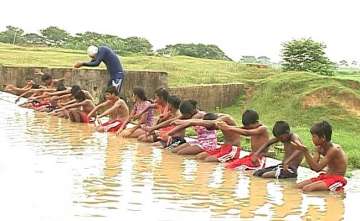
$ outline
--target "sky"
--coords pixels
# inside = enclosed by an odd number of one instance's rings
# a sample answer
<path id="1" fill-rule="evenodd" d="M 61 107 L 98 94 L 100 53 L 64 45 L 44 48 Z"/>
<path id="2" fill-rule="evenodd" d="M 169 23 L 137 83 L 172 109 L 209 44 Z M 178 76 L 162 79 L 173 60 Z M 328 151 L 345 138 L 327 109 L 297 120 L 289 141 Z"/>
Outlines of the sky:
<path id="1" fill-rule="evenodd" d="M 143 37 L 149 40 L 156 50 L 169 44 L 184 43 L 200 43 L 217 45 L 230 57 L 235 60 L 239 60 L 243 56 L 268 56 L 275 62 L 280 61 L 281 43 L 298 38 L 311 38 L 327 45 L 326 53 L 331 60 L 337 62 L 343 59 L 350 61 L 355 60 L 360 62 L 360 33 L 359 29 L 360 15 L 360 0 L 354 0 L 196 0 L 89 0 L 85 1 L 77 0 L 11 0 L 1 2 L 0 25 L 0 31 L 4 31 L 6 26 L 10 25 L 22 28 L 27 32 L 36 32 L 49 26 L 57 26 L 73 34 L 88 31 L 117 35 L 123 38 L 134 36 Z"/>

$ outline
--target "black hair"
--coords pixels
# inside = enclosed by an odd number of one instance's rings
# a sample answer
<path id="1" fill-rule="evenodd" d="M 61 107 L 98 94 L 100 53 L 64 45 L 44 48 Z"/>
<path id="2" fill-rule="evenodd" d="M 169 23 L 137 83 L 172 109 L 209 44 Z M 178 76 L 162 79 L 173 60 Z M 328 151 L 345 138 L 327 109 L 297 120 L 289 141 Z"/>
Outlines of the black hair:
<path id="1" fill-rule="evenodd" d="M 62 91 L 66 90 L 66 88 L 63 83 L 59 83 L 57 86 L 56 92 L 57 91 Z"/>
<path id="2" fill-rule="evenodd" d="M 49 74 L 45 74 L 41 76 L 41 81 L 44 82 L 48 80 L 51 80 L 52 78 L 53 77 Z"/>
<path id="3" fill-rule="evenodd" d="M 31 89 L 39 89 L 40 87 L 40 85 L 38 84 L 33 84 L 31 87 Z"/>
<path id="4" fill-rule="evenodd" d="M 80 90 L 80 91 L 77 92 L 74 97 L 78 102 L 81 102 L 85 100 L 86 98 L 85 93 L 84 92 Z"/>
<path id="5" fill-rule="evenodd" d="M 133 90 L 134 95 L 138 97 L 143 101 L 147 101 L 148 100 L 145 94 L 145 92 L 144 88 L 140 87 L 135 87 Z"/>
<path id="6" fill-rule="evenodd" d="M 185 115 L 192 114 L 196 111 L 196 101 L 192 100 L 188 100 L 181 102 L 179 109 L 180 109 L 181 114 Z"/>
<path id="7" fill-rule="evenodd" d="M 167 100 L 169 96 L 169 92 L 164 88 L 158 88 L 155 92 L 155 93 L 158 97 L 164 101 L 168 101 Z"/>
<path id="8" fill-rule="evenodd" d="M 33 78 L 29 76 L 28 75 L 25 79 L 26 81 L 33 80 Z"/>
<path id="9" fill-rule="evenodd" d="M 278 137 L 285 134 L 290 134 L 290 128 L 288 123 L 284 121 L 277 121 L 274 126 L 273 129 L 273 135 L 276 137 Z"/>
<path id="10" fill-rule="evenodd" d="M 312 134 L 314 134 L 321 138 L 325 138 L 327 142 L 331 141 L 332 133 L 332 126 L 326 121 L 322 121 L 317 123 L 316 123 L 311 127 L 310 132 Z"/>
<path id="11" fill-rule="evenodd" d="M 248 110 L 250 109 L 246 110 L 245 111 L 242 116 L 242 124 L 245 126 L 247 126 L 251 124 L 257 123 L 259 121 L 259 117 L 258 113 L 254 110 Z"/>
<path id="12" fill-rule="evenodd" d="M 188 100 L 194 107 L 196 110 L 198 102 L 194 100 L 190 99 L 191 100 Z"/>
<path id="13" fill-rule="evenodd" d="M 216 120 L 218 117 L 218 115 L 214 113 L 207 113 L 203 116 L 203 120 Z"/>
<path id="14" fill-rule="evenodd" d="M 181 99 L 179 97 L 175 96 L 168 96 L 167 100 L 168 104 L 170 104 L 173 108 L 178 109 L 179 109 L 179 107 L 181 103 Z"/>
<path id="15" fill-rule="evenodd" d="M 70 88 L 72 89 L 70 90 L 72 95 L 74 96 L 78 91 L 81 91 L 81 87 L 78 85 L 74 85 Z"/>
<path id="16" fill-rule="evenodd" d="M 112 86 L 108 87 L 105 91 L 105 93 L 109 93 L 114 95 L 117 96 L 119 95 L 118 90 L 115 88 L 117 87 Z"/>

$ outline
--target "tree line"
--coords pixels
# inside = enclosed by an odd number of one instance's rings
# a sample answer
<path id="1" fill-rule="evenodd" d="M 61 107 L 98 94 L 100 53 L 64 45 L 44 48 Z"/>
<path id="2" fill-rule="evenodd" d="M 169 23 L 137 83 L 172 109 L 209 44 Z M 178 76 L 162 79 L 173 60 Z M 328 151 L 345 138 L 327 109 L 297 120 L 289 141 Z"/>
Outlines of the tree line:
<path id="1" fill-rule="evenodd" d="M 167 55 L 181 55 L 202 58 L 224 60 L 231 60 L 217 45 L 194 44 L 182 44 L 168 45 L 164 48 L 154 51 L 153 46 L 146 38 L 138 37 L 134 37 L 122 38 L 118 36 L 93 32 L 76 33 L 74 36 L 62 29 L 55 26 L 51 26 L 40 30 L 40 33 L 25 33 L 23 29 L 12 26 L 7 26 L 5 31 L 0 32 L 0 42 L 26 46 L 43 46 L 64 48 L 69 49 L 82 50 L 86 49 L 89 45 L 105 45 L 116 51 L 119 55 L 128 56 L 133 54 L 152 55 L 158 54 Z"/>

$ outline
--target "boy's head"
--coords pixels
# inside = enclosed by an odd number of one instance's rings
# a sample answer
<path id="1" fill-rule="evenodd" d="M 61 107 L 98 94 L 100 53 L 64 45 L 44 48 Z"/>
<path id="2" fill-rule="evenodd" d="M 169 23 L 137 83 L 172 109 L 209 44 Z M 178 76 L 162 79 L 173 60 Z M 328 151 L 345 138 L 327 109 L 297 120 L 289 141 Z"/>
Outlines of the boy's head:
<path id="1" fill-rule="evenodd" d="M 45 85 L 50 85 L 52 82 L 52 76 L 49 74 L 45 74 L 41 76 L 41 81 L 45 83 Z"/>
<path id="2" fill-rule="evenodd" d="M 277 139 L 278 137 L 279 141 L 284 142 L 289 141 L 289 140 L 291 136 L 290 128 L 288 123 L 284 121 L 277 121 L 274 126 L 273 129 L 273 134 Z"/>
<path id="3" fill-rule="evenodd" d="M 214 113 L 207 113 L 203 116 L 203 120 L 216 120 L 218 117 L 218 115 Z"/>
<path id="4" fill-rule="evenodd" d="M 179 97 L 175 96 L 168 96 L 167 101 L 167 102 L 169 105 L 169 107 L 173 112 L 178 110 L 181 103 L 181 101 Z"/>
<path id="5" fill-rule="evenodd" d="M 81 102 L 85 100 L 86 98 L 86 97 L 83 91 L 81 91 L 81 90 L 77 92 L 74 97 L 76 100 L 76 101 Z"/>
<path id="6" fill-rule="evenodd" d="M 312 140 L 315 146 L 316 145 L 320 145 L 331 141 L 332 131 L 332 126 L 326 121 L 321 121 L 323 122 L 319 122 L 313 125 L 310 131 L 312 135 Z"/>
<path id="7" fill-rule="evenodd" d="M 119 94 L 115 87 L 111 86 L 112 87 L 108 87 L 105 92 L 105 99 L 107 100 L 111 100 L 115 99 L 118 95 Z"/>
<path id="8" fill-rule="evenodd" d="M 31 88 L 32 89 L 40 89 L 40 85 L 38 84 L 33 84 Z"/>
<path id="9" fill-rule="evenodd" d="M 245 128 L 251 127 L 252 124 L 255 124 L 259 122 L 259 117 L 258 113 L 254 110 L 247 110 L 243 113 L 242 118 L 242 122 Z"/>
<path id="10" fill-rule="evenodd" d="M 188 119 L 192 117 L 196 112 L 197 108 L 196 107 L 197 102 L 193 100 L 186 100 L 181 103 L 179 108 L 181 113 L 182 114 L 184 118 Z"/>
<path id="11" fill-rule="evenodd" d="M 144 88 L 140 87 L 136 87 L 133 89 L 133 93 L 135 97 L 136 98 L 142 101 L 144 101 L 148 100 L 145 94 L 145 92 Z"/>
<path id="12" fill-rule="evenodd" d="M 56 92 L 57 91 L 65 91 L 66 89 L 66 88 L 63 83 L 59 83 L 57 86 Z"/>
<path id="13" fill-rule="evenodd" d="M 214 120 L 218 119 L 218 115 L 214 113 L 207 113 L 203 116 L 203 120 Z M 209 130 L 216 130 L 217 128 L 218 127 L 214 126 L 210 128 L 206 128 Z"/>
<path id="14" fill-rule="evenodd" d="M 74 85 L 72 86 L 70 91 L 73 96 L 75 96 L 75 94 L 79 91 L 81 91 L 81 87 L 78 85 Z"/>
<path id="15" fill-rule="evenodd" d="M 169 96 L 169 92 L 164 88 L 160 88 L 156 90 L 155 93 L 155 102 L 158 103 L 165 103 L 165 105 Z"/>
<path id="16" fill-rule="evenodd" d="M 24 80 L 26 80 L 26 85 L 30 85 L 34 84 L 33 79 L 30 77 L 28 77 Z"/>

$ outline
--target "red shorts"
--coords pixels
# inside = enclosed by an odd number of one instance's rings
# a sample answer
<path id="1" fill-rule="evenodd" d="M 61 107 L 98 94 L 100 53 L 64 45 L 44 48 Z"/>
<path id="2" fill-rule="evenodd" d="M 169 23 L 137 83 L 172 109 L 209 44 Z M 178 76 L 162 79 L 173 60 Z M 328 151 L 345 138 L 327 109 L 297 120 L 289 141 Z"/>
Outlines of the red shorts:
<path id="1" fill-rule="evenodd" d="M 176 127 L 174 126 L 167 126 L 169 127 L 160 128 L 159 131 L 159 138 L 161 141 L 165 141 L 165 143 L 168 139 L 168 137 L 167 133 L 173 129 L 174 128 Z"/>
<path id="2" fill-rule="evenodd" d="M 331 192 L 332 191 L 339 191 L 343 190 L 343 187 L 347 184 L 347 180 L 342 176 L 336 175 L 329 175 L 325 173 L 321 173 L 318 177 L 312 178 L 309 180 L 313 183 L 314 182 L 320 181 L 324 182 Z"/>
<path id="3" fill-rule="evenodd" d="M 119 120 L 111 120 L 107 122 L 105 122 L 105 123 L 101 125 L 107 133 L 108 132 L 115 132 L 120 128 L 123 123 L 123 121 Z"/>
<path id="4" fill-rule="evenodd" d="M 221 162 L 227 162 L 227 161 L 239 158 L 241 149 L 241 147 L 234 146 L 230 144 L 223 144 L 220 148 L 216 149 L 213 154 L 210 155 L 217 157 L 216 158 Z"/>
<path id="5" fill-rule="evenodd" d="M 264 167 L 265 165 L 265 157 L 261 157 L 257 159 L 259 160 L 255 163 L 252 162 L 251 157 L 254 154 L 250 154 L 246 156 L 238 159 L 236 159 L 226 165 L 226 169 L 227 168 L 233 169 L 241 166 L 248 170 L 260 169 Z"/>
<path id="6" fill-rule="evenodd" d="M 90 120 L 87 113 L 83 112 L 80 112 L 81 122 L 84 123 L 89 123 L 90 121 Z"/>
<path id="7" fill-rule="evenodd" d="M 221 147 L 219 147 L 219 148 L 211 150 L 206 150 L 205 152 L 209 155 L 215 155 L 219 153 L 220 153 L 221 149 Z"/>
<path id="8" fill-rule="evenodd" d="M 32 107 L 35 108 L 39 108 L 50 104 L 50 102 L 48 101 L 43 101 L 36 103 L 32 103 Z"/>

